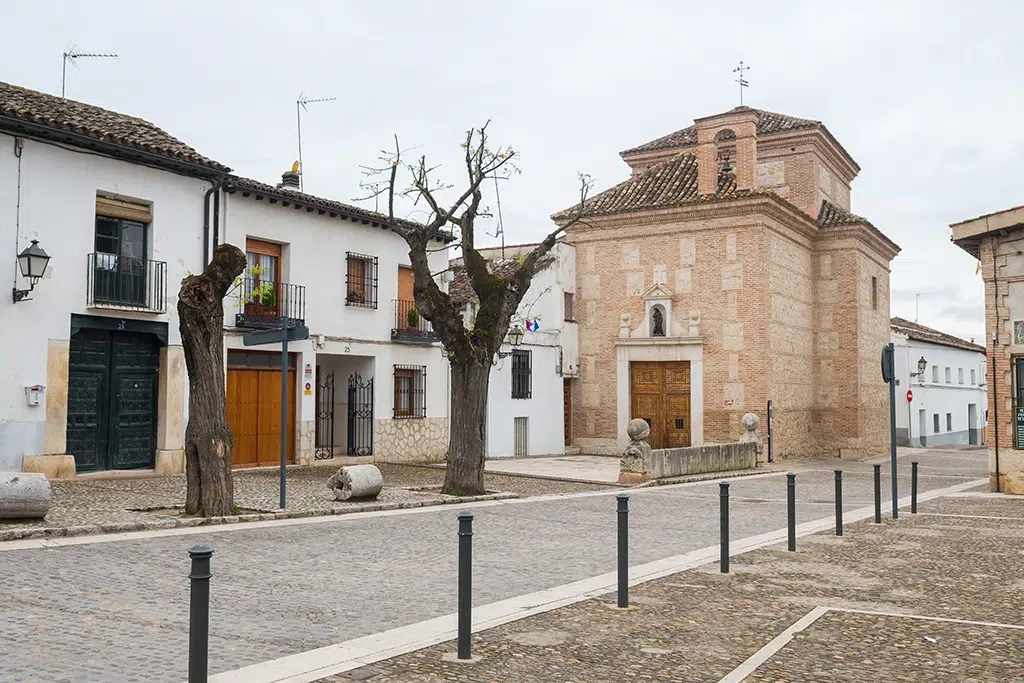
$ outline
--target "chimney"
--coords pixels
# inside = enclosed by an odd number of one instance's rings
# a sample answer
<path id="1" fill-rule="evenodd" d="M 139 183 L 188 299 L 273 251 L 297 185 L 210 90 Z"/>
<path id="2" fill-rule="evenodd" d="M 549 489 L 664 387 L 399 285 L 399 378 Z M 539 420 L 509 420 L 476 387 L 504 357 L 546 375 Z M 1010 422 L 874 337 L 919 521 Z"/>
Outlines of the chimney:
<path id="1" fill-rule="evenodd" d="M 292 189 L 298 191 L 300 187 L 299 174 L 295 169 L 283 173 L 281 182 L 276 187 L 280 189 Z"/>
<path id="2" fill-rule="evenodd" d="M 736 186 L 738 190 L 754 190 L 756 179 L 756 128 L 759 115 L 757 111 L 748 107 L 738 107 L 723 114 L 696 120 L 697 138 L 698 193 L 702 195 L 714 194 L 718 190 L 719 167 L 719 148 L 726 145 L 735 146 L 735 153 L 729 158 L 735 168 Z"/>

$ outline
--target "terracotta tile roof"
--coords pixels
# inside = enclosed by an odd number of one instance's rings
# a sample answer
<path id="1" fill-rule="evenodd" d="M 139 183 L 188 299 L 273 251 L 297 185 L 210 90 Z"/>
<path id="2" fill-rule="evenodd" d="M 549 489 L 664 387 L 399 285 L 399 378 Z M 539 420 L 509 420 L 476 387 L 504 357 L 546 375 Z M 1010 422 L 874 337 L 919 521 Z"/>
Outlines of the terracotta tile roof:
<path id="1" fill-rule="evenodd" d="M 288 201 L 308 208 L 343 217 L 350 220 L 365 222 L 374 226 L 385 227 L 389 221 L 388 216 L 380 213 L 337 201 L 305 193 L 289 188 L 281 188 L 248 178 L 233 177 L 227 183 L 228 191 L 247 193 L 280 201 Z M 398 218 L 397 224 L 411 228 L 422 228 L 423 224 Z M 439 237 L 442 241 L 451 242 L 455 237 L 449 232 L 443 230 Z"/>
<path id="2" fill-rule="evenodd" d="M 987 353 L 985 347 L 910 321 L 894 316 L 891 320 L 891 329 L 898 334 L 904 335 L 912 340 L 931 343 L 944 346 L 978 352 L 983 354 Z"/>
<path id="3" fill-rule="evenodd" d="M 148 121 L 83 103 L 0 82 L 0 125 L 5 117 L 45 127 L 57 133 L 70 132 L 101 142 L 135 149 L 219 171 L 228 172 L 230 168 L 208 158 Z"/>
<path id="4" fill-rule="evenodd" d="M 829 200 L 823 200 L 817 219 L 817 222 L 823 227 L 832 227 L 844 225 L 863 224 L 872 225 L 867 219 L 844 210 L 828 201 Z"/>
<path id="5" fill-rule="evenodd" d="M 718 190 L 714 195 L 700 196 L 697 192 L 697 164 L 695 155 L 684 153 L 655 165 L 617 185 L 587 199 L 584 216 L 605 215 L 645 209 L 665 208 L 696 201 L 745 194 L 750 191 L 736 191 L 734 175 L 720 174 Z M 554 220 L 575 216 L 578 204 L 553 215 Z"/>
<path id="6" fill-rule="evenodd" d="M 800 129 L 821 127 L 822 123 L 818 121 L 798 118 L 778 113 L 753 108 L 759 115 L 756 132 L 758 136 Z M 697 144 L 696 126 L 690 126 L 652 141 L 621 152 L 622 155 L 667 149 Z M 737 107 L 731 111 L 751 109 L 747 107 Z"/>
<path id="7" fill-rule="evenodd" d="M 478 299 L 464 267 L 459 265 L 453 267 L 453 280 L 449 286 L 448 293 L 454 305 L 460 308 Z M 489 262 L 491 273 L 503 277 L 509 277 L 516 272 L 520 264 L 519 259 L 506 259 L 504 260 L 493 260 Z M 549 254 L 541 258 L 538 264 L 538 272 L 556 261 L 555 257 Z"/>

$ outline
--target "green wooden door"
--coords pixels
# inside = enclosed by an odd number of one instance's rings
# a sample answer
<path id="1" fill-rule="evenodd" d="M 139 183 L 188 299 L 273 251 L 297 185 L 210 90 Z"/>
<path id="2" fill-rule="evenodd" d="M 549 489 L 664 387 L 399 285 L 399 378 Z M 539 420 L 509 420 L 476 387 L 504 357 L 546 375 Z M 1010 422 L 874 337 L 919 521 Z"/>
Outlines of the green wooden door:
<path id="1" fill-rule="evenodd" d="M 77 470 L 83 472 L 116 469 L 153 468 L 155 458 L 158 392 L 159 341 L 152 335 L 144 333 L 90 329 L 83 329 L 72 336 L 70 347 L 67 446 L 68 452 L 76 457 Z"/>

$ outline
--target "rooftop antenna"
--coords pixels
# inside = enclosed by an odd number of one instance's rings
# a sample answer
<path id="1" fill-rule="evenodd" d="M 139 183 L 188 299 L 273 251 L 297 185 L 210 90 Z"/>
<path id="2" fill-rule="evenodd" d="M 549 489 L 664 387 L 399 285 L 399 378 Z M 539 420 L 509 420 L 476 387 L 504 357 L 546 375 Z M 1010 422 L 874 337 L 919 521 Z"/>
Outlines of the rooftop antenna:
<path id="1" fill-rule="evenodd" d="M 501 259 L 505 260 L 505 240 L 501 208 L 500 195 L 498 189 L 498 182 L 499 178 L 495 174 L 494 179 L 498 217 L 498 225 L 497 232 L 501 239 Z"/>
<path id="2" fill-rule="evenodd" d="M 740 106 L 743 106 L 743 89 L 749 86 L 749 82 L 744 78 L 744 73 L 750 69 L 750 67 L 745 65 L 741 59 L 737 68 L 733 68 L 733 73 L 738 73 L 738 78 L 734 81 L 739 84 Z"/>
<path id="3" fill-rule="evenodd" d="M 62 84 L 61 97 L 65 99 L 66 85 L 66 67 L 69 62 L 78 69 L 76 59 L 118 59 L 119 55 L 112 53 L 89 53 L 81 52 L 73 44 L 67 51 L 63 52 L 62 75 Z"/>
<path id="4" fill-rule="evenodd" d="M 312 98 L 307 97 L 304 93 L 300 93 L 296 101 L 297 127 L 299 171 L 300 187 L 300 191 L 304 191 L 304 168 L 302 162 L 301 121 L 301 111 L 308 111 L 307 104 L 334 101 L 336 97 Z"/>

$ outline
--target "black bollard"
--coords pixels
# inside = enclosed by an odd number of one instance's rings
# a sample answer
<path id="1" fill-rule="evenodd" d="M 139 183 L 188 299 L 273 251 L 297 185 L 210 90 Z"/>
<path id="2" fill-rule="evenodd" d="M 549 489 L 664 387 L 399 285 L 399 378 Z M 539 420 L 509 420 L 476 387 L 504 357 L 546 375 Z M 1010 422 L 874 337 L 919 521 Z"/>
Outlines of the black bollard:
<path id="1" fill-rule="evenodd" d="M 835 532 L 836 536 L 843 536 L 843 520 L 842 497 L 842 470 L 834 469 L 835 479 Z"/>
<path id="2" fill-rule="evenodd" d="M 191 571 L 188 577 L 191 582 L 189 625 L 189 642 L 188 683 L 207 683 L 208 675 L 209 606 L 210 588 L 210 560 L 214 550 L 206 545 L 200 544 L 193 547 L 188 551 L 191 559 Z"/>
<path id="3" fill-rule="evenodd" d="M 796 551 L 796 520 L 795 473 L 787 473 L 787 495 L 788 529 L 788 551 Z"/>
<path id="4" fill-rule="evenodd" d="M 911 513 L 916 515 L 917 511 L 918 476 L 918 461 L 912 461 L 911 497 Z"/>
<path id="5" fill-rule="evenodd" d="M 617 501 L 618 561 L 617 574 L 618 581 L 617 592 L 617 607 L 622 608 L 628 608 L 628 505 L 630 496 L 624 493 L 616 495 Z"/>
<path id="6" fill-rule="evenodd" d="M 881 485 L 880 476 L 881 464 L 876 464 L 873 466 L 874 470 L 874 487 L 875 520 L 876 525 L 881 523 Z"/>
<path id="7" fill-rule="evenodd" d="M 463 511 L 458 514 L 459 527 L 458 531 L 459 543 L 458 566 L 458 633 L 457 658 L 461 660 L 471 659 L 472 582 L 472 530 L 473 514 L 468 511 Z"/>
<path id="8" fill-rule="evenodd" d="M 720 571 L 723 573 L 729 573 L 729 483 L 724 481 L 720 483 Z"/>

